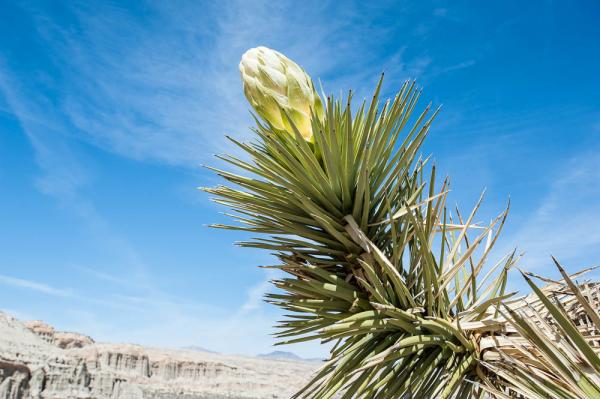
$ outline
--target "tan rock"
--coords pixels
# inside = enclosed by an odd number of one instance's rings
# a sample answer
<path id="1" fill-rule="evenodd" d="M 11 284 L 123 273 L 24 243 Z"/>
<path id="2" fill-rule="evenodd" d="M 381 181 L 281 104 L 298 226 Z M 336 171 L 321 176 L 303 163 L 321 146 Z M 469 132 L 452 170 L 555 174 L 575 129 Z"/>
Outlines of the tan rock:
<path id="1" fill-rule="evenodd" d="M 79 348 L 93 344 L 94 340 L 90 337 L 79 333 L 62 331 L 56 331 L 53 327 L 42 321 L 38 320 L 24 322 L 26 327 L 45 341 L 62 349 Z"/>

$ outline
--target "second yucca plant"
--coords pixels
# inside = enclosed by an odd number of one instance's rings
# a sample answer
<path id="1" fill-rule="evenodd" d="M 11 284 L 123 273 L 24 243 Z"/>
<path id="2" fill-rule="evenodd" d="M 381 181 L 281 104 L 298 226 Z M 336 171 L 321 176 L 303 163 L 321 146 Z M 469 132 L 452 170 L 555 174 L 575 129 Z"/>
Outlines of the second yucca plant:
<path id="1" fill-rule="evenodd" d="M 268 301 L 288 311 L 287 318 L 278 325 L 280 344 L 316 340 L 335 343 L 330 358 L 296 396 L 322 398 L 339 397 L 394 398 L 466 398 L 486 396 L 527 397 L 510 376 L 522 367 L 541 367 L 538 352 L 523 355 L 523 351 L 534 350 L 519 326 L 519 302 L 508 300 L 512 295 L 505 292 L 508 271 L 517 259 L 513 252 L 492 265 L 487 258 L 504 224 L 508 209 L 484 227 L 474 223 L 479 201 L 468 215 L 447 209 L 448 181 L 436 184 L 435 168 L 418 153 L 437 112 L 427 107 L 418 116 L 413 115 L 420 93 L 413 82 L 406 82 L 392 100 L 380 101 L 381 79 L 371 100 L 353 108 L 351 94 L 342 100 L 329 97 L 322 103 L 310 77 L 295 63 L 276 51 L 260 47 L 247 51 L 240 64 L 245 94 L 262 120 L 256 119 L 257 142 L 243 143 L 230 139 L 249 156 L 249 161 L 225 155 L 220 157 L 245 173 L 216 171 L 236 187 L 221 186 L 210 190 L 216 201 L 233 209 L 240 225 L 219 227 L 260 233 L 259 237 L 241 245 L 272 250 L 280 261 L 274 267 L 289 275 L 273 282 L 279 290 L 267 296 Z M 547 324 L 553 313 L 547 310 L 539 317 Z M 523 357 L 508 366 L 516 351 Z"/>

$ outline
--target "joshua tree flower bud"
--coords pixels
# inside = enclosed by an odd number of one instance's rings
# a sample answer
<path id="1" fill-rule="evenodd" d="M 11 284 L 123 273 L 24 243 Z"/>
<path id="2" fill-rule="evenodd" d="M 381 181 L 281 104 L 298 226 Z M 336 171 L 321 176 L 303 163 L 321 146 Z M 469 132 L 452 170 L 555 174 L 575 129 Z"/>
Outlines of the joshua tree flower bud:
<path id="1" fill-rule="evenodd" d="M 270 123 L 273 127 L 293 133 L 292 127 L 284 113 L 287 113 L 295 126 L 307 142 L 312 140 L 311 111 L 322 120 L 324 115 L 321 99 L 315 90 L 310 76 L 297 64 L 279 52 L 265 47 L 257 47 L 249 50 L 243 55 L 239 67 L 243 83 L 244 93 L 251 105 L 262 118 Z"/>

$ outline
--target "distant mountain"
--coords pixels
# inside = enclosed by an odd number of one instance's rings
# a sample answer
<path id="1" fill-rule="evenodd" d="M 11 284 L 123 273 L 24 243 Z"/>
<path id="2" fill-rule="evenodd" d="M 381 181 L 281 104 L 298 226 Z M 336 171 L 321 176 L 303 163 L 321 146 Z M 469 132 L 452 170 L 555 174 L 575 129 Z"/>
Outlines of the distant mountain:
<path id="1" fill-rule="evenodd" d="M 266 354 L 259 354 L 258 357 L 267 358 L 283 359 L 290 360 L 305 360 L 292 352 L 280 351 L 274 351 Z"/>
<path id="2" fill-rule="evenodd" d="M 218 354 L 219 353 L 214 351 L 198 346 L 193 345 L 189 346 L 185 346 L 180 349 L 198 352 L 210 353 L 214 354 Z"/>
<path id="3" fill-rule="evenodd" d="M 308 359 L 307 358 L 303 358 L 291 352 L 281 351 L 275 351 L 265 354 L 261 354 L 257 355 L 257 357 L 274 359 L 278 359 L 298 361 L 319 362 L 323 361 L 323 359 L 316 358 L 312 358 Z"/>

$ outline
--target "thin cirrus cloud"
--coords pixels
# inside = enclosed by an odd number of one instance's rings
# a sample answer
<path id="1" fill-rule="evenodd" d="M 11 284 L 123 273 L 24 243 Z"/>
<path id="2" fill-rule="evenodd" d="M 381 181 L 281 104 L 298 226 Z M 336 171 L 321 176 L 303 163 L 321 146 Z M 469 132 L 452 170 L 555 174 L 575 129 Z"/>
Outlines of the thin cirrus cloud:
<path id="1" fill-rule="evenodd" d="M 74 297 L 73 291 L 66 289 L 56 288 L 49 285 L 43 283 L 11 276 L 5 275 L 0 274 L 0 284 L 1 284 L 13 287 L 26 289 L 35 291 L 43 294 L 65 298 L 69 298 Z"/>
<path id="2" fill-rule="evenodd" d="M 596 200 L 600 195 L 600 187 L 597 183 L 600 179 L 600 171 L 597 166 L 600 160 L 597 153 L 582 152 L 564 164 L 564 170 L 553 181 L 546 195 L 531 214 L 520 223 L 521 228 L 507 239 L 524 250 L 522 265 L 525 269 L 543 274 L 553 270 L 551 255 L 556 257 L 569 270 L 580 270 L 588 267 L 600 265 L 600 203 Z"/>
<path id="3" fill-rule="evenodd" d="M 365 43 L 342 34 L 358 16 L 348 11 L 345 20 L 329 21 L 325 24 L 307 23 L 322 18 L 318 13 L 326 11 L 316 7 L 311 18 L 294 17 L 290 12 L 291 5 L 275 5 L 264 3 L 233 2 L 225 4 L 209 25 L 185 18 L 185 14 L 196 15 L 201 11 L 209 16 L 214 10 L 188 5 L 178 12 L 164 6 L 154 10 L 152 20 L 140 19 L 119 8 L 109 8 L 98 11 L 75 5 L 71 11 L 79 30 L 67 30 L 51 20 L 32 13 L 37 31 L 45 46 L 48 58 L 56 69 L 51 80 L 48 96 L 55 98 L 60 112 L 40 122 L 55 126 L 58 134 L 85 140 L 104 149 L 129 158 L 195 167 L 214 153 L 224 150 L 224 133 L 239 137 L 247 135 L 250 118 L 241 92 L 237 64 L 241 55 L 247 48 L 261 44 L 273 46 L 302 60 L 304 66 L 315 76 L 326 76 L 339 67 L 339 63 L 364 47 Z M 406 61 L 403 47 L 382 62 L 374 56 L 362 55 L 361 68 L 328 80 L 328 87 L 335 89 L 349 87 L 349 82 L 361 82 L 367 88 L 384 69 L 397 79 L 420 76 L 429 66 L 431 59 L 425 55 Z M 21 93 L 35 91 L 22 80 L 5 89 L 10 99 L 12 90 Z M 32 98 L 35 106 L 41 109 L 48 99 L 38 94 Z M 31 117 L 35 109 L 16 110 L 21 119 Z M 372 28 L 370 33 L 375 39 L 384 33 Z M 33 79 L 29 84 L 39 84 Z"/>

